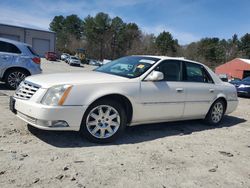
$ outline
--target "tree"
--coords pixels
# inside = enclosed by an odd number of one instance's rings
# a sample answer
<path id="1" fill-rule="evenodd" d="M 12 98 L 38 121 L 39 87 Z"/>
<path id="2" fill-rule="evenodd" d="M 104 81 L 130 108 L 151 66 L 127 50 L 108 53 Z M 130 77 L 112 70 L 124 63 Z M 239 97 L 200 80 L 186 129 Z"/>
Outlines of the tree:
<path id="1" fill-rule="evenodd" d="M 243 57 L 246 58 L 250 59 L 250 34 L 248 33 L 247 33 L 242 37 L 241 38 L 239 44 L 239 49 L 241 52 Z"/>
<path id="2" fill-rule="evenodd" d="M 112 19 L 111 24 L 111 31 L 112 39 L 111 43 L 112 55 L 111 55 L 113 59 L 118 57 L 125 52 L 124 51 L 125 37 L 125 33 L 126 25 L 120 17 L 116 17 Z"/>
<path id="3" fill-rule="evenodd" d="M 176 53 L 178 44 L 178 41 L 173 39 L 173 38 L 171 34 L 171 33 L 164 31 L 158 35 L 156 39 L 156 45 L 159 51 L 162 55 L 172 55 Z"/>
<path id="4" fill-rule="evenodd" d="M 64 20 L 65 20 L 63 16 L 61 15 L 59 16 L 55 16 L 50 24 L 50 30 L 56 32 L 56 33 L 61 32 L 62 32 L 64 25 Z"/>
<path id="5" fill-rule="evenodd" d="M 82 27 L 82 20 L 76 15 L 73 14 L 68 16 L 64 19 L 63 26 L 63 32 L 64 32 L 73 36 L 77 39 L 80 39 L 81 35 Z"/>
<path id="6" fill-rule="evenodd" d="M 180 46 L 177 39 L 174 39 L 171 33 L 166 31 L 161 32 L 157 37 L 152 34 L 142 33 L 139 27 L 136 23 L 126 23 L 119 17 L 112 18 L 106 13 L 101 12 L 93 16 L 87 16 L 82 20 L 76 15 L 70 15 L 65 17 L 61 15 L 55 16 L 50 24 L 50 30 L 55 31 L 57 39 L 56 44 L 58 50 L 63 52 L 65 51 L 74 53 L 75 48 L 86 48 L 88 58 L 103 59 L 114 59 L 125 55 L 136 54 L 164 55 L 175 56 L 183 56 L 193 60 L 202 62 L 213 68 L 218 65 L 237 57 L 250 58 L 250 34 L 247 33 L 239 39 L 235 33 L 230 39 L 208 38 L 204 38 L 196 42 L 193 42 L 184 46 Z"/>
<path id="7" fill-rule="evenodd" d="M 99 53 L 99 59 L 104 59 L 105 49 L 103 48 L 108 47 L 104 44 L 107 43 L 107 40 L 110 41 L 110 33 L 108 32 L 110 28 L 111 20 L 108 14 L 102 13 L 103 12 L 99 13 L 94 17 L 94 18 L 90 16 L 86 17 L 83 22 L 83 28 L 85 36 L 87 41 L 91 43 L 92 46 L 96 48 L 97 46 Z"/>

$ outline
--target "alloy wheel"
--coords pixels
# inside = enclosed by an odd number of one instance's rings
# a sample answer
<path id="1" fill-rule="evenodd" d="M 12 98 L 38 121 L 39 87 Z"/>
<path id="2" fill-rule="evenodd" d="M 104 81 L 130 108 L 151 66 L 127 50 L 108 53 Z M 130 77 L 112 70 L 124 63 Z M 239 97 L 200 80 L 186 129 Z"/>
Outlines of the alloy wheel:
<path id="1" fill-rule="evenodd" d="M 13 88 L 17 88 L 18 86 L 21 82 L 21 81 L 25 79 L 26 75 L 22 72 L 15 71 L 17 72 L 13 72 L 8 75 L 8 80 L 7 80 L 9 85 Z"/>
<path id="2" fill-rule="evenodd" d="M 99 105 L 91 110 L 88 115 L 86 121 L 87 130 L 88 130 L 90 134 L 97 138 L 101 139 L 108 138 L 115 134 L 119 128 L 120 126 L 120 115 L 117 110 L 113 107 L 108 105 Z"/>
<path id="3" fill-rule="evenodd" d="M 218 123 L 222 118 L 224 112 L 224 108 L 222 103 L 220 102 L 216 102 L 218 103 L 215 103 L 212 109 L 212 113 L 211 114 L 213 123 Z"/>

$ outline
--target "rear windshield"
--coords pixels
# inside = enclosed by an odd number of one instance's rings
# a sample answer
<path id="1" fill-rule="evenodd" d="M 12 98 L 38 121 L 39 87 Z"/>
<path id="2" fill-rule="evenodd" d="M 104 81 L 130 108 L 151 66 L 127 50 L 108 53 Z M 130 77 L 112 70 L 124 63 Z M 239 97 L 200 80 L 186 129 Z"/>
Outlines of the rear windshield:
<path id="1" fill-rule="evenodd" d="M 28 50 L 35 56 L 39 56 L 34 50 L 32 47 L 28 46 L 27 45 Z"/>

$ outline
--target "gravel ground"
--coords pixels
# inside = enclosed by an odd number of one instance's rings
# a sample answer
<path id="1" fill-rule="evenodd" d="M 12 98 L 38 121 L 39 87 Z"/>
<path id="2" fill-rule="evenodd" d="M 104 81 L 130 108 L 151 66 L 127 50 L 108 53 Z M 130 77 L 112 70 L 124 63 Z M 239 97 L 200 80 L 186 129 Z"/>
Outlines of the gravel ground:
<path id="1" fill-rule="evenodd" d="M 201 121 L 188 121 L 137 126 L 127 128 L 124 136 L 114 143 L 107 145 L 99 145 L 93 144 L 80 137 L 77 132 L 52 132 L 39 130 L 29 126 L 11 113 L 8 109 L 9 96 L 14 92 L 7 90 L 1 82 L 0 85 L 0 187 L 80 187 L 191 187 L 233 187 L 250 187 L 250 99 L 241 98 L 237 111 L 226 117 L 220 127 L 207 126 Z M 47 62 L 43 61 L 44 73 L 86 70 L 91 70 L 92 66 L 78 67 L 71 67 L 62 62 Z"/>

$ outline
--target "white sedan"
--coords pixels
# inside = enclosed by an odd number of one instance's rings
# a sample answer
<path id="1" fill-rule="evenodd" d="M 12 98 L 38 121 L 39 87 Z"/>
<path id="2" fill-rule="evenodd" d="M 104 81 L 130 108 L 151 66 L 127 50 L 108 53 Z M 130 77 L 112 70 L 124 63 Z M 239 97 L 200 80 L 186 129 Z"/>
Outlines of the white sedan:
<path id="1" fill-rule="evenodd" d="M 237 94 L 234 86 L 230 84 L 222 82 L 209 68 L 202 64 L 182 58 L 178 58 L 158 56 L 129 56 L 115 60 L 100 67 L 91 72 L 65 73 L 32 76 L 25 79 L 16 91 L 14 96 L 10 98 L 10 108 L 17 116 L 31 125 L 38 128 L 48 130 L 72 130 L 79 131 L 90 140 L 96 142 L 109 142 L 120 136 L 126 126 L 131 126 L 140 124 L 195 119 L 205 119 L 209 124 L 216 125 L 220 123 L 224 114 L 228 114 L 234 111 L 238 104 Z"/>
<path id="2" fill-rule="evenodd" d="M 69 56 L 68 60 L 68 64 L 71 65 L 75 65 L 80 66 L 81 62 L 80 59 L 74 56 Z"/>

